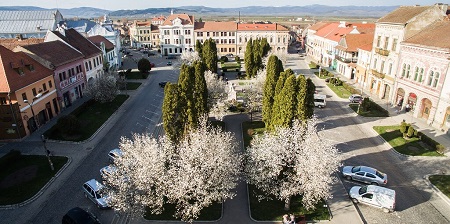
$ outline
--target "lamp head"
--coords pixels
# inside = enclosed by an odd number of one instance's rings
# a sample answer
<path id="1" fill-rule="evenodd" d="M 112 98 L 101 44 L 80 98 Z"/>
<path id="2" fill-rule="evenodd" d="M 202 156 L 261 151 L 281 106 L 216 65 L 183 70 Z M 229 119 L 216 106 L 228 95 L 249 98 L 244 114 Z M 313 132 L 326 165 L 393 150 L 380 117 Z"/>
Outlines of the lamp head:
<path id="1" fill-rule="evenodd" d="M 42 96 L 42 93 L 38 93 L 35 97 L 36 98 L 38 98 Z"/>
<path id="2" fill-rule="evenodd" d="M 28 100 L 24 99 L 26 100 L 23 100 L 24 103 L 28 103 Z"/>

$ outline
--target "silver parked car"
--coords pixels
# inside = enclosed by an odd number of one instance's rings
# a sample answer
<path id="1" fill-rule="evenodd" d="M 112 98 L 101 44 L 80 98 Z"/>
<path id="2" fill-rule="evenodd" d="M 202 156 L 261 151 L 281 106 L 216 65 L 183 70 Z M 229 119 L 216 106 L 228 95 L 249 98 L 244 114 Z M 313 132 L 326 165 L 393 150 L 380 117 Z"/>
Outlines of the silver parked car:
<path id="1" fill-rule="evenodd" d="M 348 180 L 354 180 L 374 185 L 386 185 L 387 183 L 387 175 L 373 168 L 365 166 L 345 166 L 342 170 L 342 176 Z"/>
<path id="2" fill-rule="evenodd" d="M 122 152 L 120 149 L 117 148 L 112 150 L 108 153 L 109 159 L 109 160 L 111 163 L 114 162 L 115 159 L 122 156 L 123 153 Z"/>
<path id="3" fill-rule="evenodd" d="M 358 94 L 353 94 L 349 97 L 349 101 L 352 103 L 358 103 L 362 101 L 363 99 L 364 98 L 360 95 Z"/>
<path id="4" fill-rule="evenodd" d="M 117 168 L 113 165 L 109 165 L 107 166 L 106 166 L 100 169 L 100 172 L 103 179 L 108 176 L 109 176 L 113 173 L 117 171 Z"/>
<path id="5" fill-rule="evenodd" d="M 104 186 L 101 183 L 94 179 L 92 179 L 84 183 L 82 187 L 84 192 L 85 197 L 89 199 L 95 203 L 101 209 L 109 207 L 106 201 L 107 201 L 107 195 L 104 194 L 103 190 Z"/>

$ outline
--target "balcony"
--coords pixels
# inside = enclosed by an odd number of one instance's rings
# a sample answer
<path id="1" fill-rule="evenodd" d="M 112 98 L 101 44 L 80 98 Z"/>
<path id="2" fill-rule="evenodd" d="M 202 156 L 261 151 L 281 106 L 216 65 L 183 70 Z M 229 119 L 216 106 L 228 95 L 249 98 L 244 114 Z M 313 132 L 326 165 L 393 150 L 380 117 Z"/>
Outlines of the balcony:
<path id="1" fill-rule="evenodd" d="M 336 59 L 342 62 L 347 63 L 357 63 L 357 58 L 344 58 L 340 56 L 336 55 L 335 54 L 335 59 Z"/>
<path id="2" fill-rule="evenodd" d="M 372 71 L 371 71 L 373 75 L 381 79 L 384 79 L 385 78 L 385 74 L 377 71 L 378 70 L 372 69 Z"/>
<path id="3" fill-rule="evenodd" d="M 375 50 L 375 54 L 376 53 L 383 56 L 388 56 L 390 52 L 391 51 L 379 48 L 376 48 Z"/>

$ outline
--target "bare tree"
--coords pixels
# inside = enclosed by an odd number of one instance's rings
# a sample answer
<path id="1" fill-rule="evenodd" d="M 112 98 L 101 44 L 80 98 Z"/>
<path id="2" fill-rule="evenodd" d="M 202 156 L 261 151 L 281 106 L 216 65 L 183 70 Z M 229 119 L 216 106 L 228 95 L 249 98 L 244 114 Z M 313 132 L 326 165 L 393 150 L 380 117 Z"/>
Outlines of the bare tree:
<path id="1" fill-rule="evenodd" d="M 259 189 L 265 193 L 265 195 L 259 195 L 260 199 L 267 197 L 273 196 L 285 202 L 285 209 L 289 210 L 291 197 L 295 195 L 302 195 L 302 205 L 308 209 L 312 208 L 322 199 L 331 198 L 330 192 L 331 184 L 336 180 L 332 175 L 337 170 L 340 163 L 340 156 L 335 146 L 317 133 L 316 125 L 318 121 L 316 117 L 303 124 L 298 120 L 294 121 L 293 126 L 289 128 L 277 128 L 273 134 L 267 132 L 260 136 L 256 135 L 246 153 L 246 172 L 249 183 L 254 185 Z"/>
<path id="2" fill-rule="evenodd" d="M 152 213 L 157 214 L 162 213 L 167 187 L 167 170 L 166 163 L 172 150 L 171 144 L 163 138 L 158 140 L 147 135 L 134 134 L 133 139 L 129 139 L 122 137 L 119 146 L 124 155 L 115 159 L 113 163 L 114 169 L 112 169 L 110 174 L 104 176 L 104 181 L 106 188 L 106 193 L 109 195 L 107 203 L 115 210 L 124 213 L 131 214 L 132 217 L 141 217 L 146 211 L 148 207 Z"/>
<path id="3" fill-rule="evenodd" d="M 168 191 L 168 197 L 171 202 L 175 203 L 177 208 L 176 217 L 180 217 L 184 221 L 191 222 L 198 217 L 202 209 L 209 206 L 215 202 L 221 202 L 236 195 L 232 191 L 237 185 L 239 173 L 241 169 L 242 156 L 238 153 L 235 139 L 231 133 L 223 131 L 216 127 L 211 127 L 207 122 L 206 117 L 203 117 L 200 121 L 197 129 L 189 133 L 180 143 L 177 148 L 177 159 L 171 160 L 170 181 L 170 185 Z"/>
<path id="4" fill-rule="evenodd" d="M 93 83 L 89 84 L 86 93 L 91 96 L 94 100 L 99 102 L 102 103 L 109 102 L 113 101 L 119 92 L 119 90 L 117 84 L 117 74 L 106 73 L 105 74 L 95 79 Z"/>

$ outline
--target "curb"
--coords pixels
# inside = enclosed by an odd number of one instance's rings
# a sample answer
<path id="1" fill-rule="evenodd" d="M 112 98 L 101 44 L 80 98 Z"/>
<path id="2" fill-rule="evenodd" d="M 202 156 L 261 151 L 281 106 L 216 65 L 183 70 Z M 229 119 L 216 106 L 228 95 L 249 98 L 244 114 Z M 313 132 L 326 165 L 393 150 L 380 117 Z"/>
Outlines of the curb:
<path id="1" fill-rule="evenodd" d="M 32 202 L 37 199 L 40 195 L 42 195 L 47 188 L 55 181 L 57 177 L 59 177 L 62 172 L 70 165 L 72 161 L 71 157 L 63 156 L 62 157 L 68 158 L 68 160 L 60 170 L 42 187 L 35 195 L 28 199 L 23 202 L 15 204 L 9 205 L 0 206 L 0 210 L 4 210 L 15 209 L 26 205 Z"/>
<path id="2" fill-rule="evenodd" d="M 423 178 L 427 185 L 431 187 L 436 194 L 445 202 L 450 206 L 450 199 L 444 194 L 434 185 L 429 181 L 429 176 L 438 175 L 448 175 L 446 174 L 428 174 L 423 177 Z"/>

